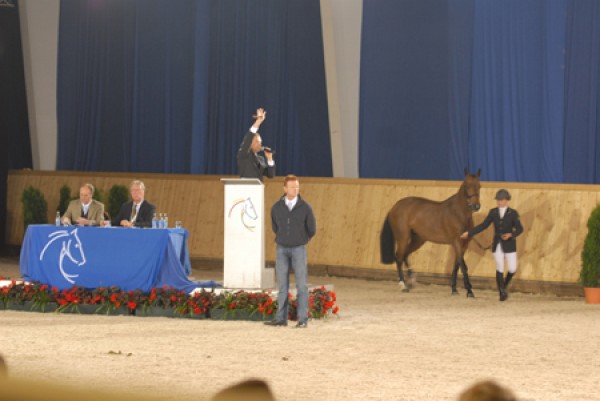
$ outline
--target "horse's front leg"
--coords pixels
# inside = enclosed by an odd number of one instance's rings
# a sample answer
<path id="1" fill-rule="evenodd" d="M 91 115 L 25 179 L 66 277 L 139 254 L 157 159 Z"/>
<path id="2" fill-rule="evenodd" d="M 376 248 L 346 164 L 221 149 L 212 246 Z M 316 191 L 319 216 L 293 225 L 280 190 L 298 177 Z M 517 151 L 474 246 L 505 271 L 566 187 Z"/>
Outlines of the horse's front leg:
<path id="1" fill-rule="evenodd" d="M 467 291 L 467 297 L 472 297 L 473 299 L 474 295 L 472 291 L 472 287 L 468 274 L 468 268 L 464 260 L 465 259 L 461 257 L 459 262 L 462 273 L 463 274 L 464 286 Z"/>
<path id="2" fill-rule="evenodd" d="M 456 287 L 457 285 L 457 276 L 459 268 L 459 263 L 457 260 L 454 265 L 451 277 L 451 283 L 452 295 L 457 295 L 459 294 Z"/>

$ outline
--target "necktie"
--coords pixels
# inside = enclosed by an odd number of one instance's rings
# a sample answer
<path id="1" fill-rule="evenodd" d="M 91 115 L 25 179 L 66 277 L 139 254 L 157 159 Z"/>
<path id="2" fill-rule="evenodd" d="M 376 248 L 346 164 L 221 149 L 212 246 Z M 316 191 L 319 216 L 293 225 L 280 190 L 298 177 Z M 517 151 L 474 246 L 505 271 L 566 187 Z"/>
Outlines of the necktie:
<path id="1" fill-rule="evenodd" d="M 130 221 L 131 222 L 133 223 L 135 220 L 137 216 L 137 209 L 135 204 L 134 202 L 132 209 Z"/>

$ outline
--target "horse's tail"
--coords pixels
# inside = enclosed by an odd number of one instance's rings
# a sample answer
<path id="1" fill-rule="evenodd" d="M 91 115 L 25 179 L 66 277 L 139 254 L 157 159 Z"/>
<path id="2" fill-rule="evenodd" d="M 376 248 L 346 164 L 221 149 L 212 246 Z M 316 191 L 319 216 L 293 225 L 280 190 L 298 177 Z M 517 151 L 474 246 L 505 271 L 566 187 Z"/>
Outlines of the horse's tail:
<path id="1" fill-rule="evenodd" d="M 390 222 L 389 221 L 389 215 L 386 215 L 380 237 L 380 250 L 381 262 L 385 264 L 391 264 L 395 262 L 395 241 Z"/>

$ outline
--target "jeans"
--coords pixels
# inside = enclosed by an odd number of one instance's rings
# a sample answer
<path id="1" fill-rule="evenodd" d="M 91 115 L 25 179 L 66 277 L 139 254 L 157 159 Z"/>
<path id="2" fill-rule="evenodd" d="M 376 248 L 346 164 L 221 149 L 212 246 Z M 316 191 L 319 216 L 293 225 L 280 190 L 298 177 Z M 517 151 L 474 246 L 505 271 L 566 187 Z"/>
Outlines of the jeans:
<path id="1" fill-rule="evenodd" d="M 307 259 L 306 246 L 288 247 L 277 245 L 276 256 L 276 269 L 278 289 L 278 308 L 275 320 L 282 322 L 287 322 L 288 318 L 288 313 L 289 299 L 288 295 L 289 291 L 289 282 L 290 268 L 293 269 L 296 281 L 297 297 L 297 305 L 298 322 L 306 322 L 308 319 L 308 297 L 307 274 Z"/>

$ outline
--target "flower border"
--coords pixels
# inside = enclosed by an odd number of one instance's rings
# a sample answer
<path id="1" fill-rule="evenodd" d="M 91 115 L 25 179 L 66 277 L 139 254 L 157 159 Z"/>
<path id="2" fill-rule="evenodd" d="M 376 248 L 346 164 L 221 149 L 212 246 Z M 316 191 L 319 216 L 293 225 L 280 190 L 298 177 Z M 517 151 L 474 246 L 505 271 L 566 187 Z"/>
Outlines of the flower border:
<path id="1" fill-rule="evenodd" d="M 11 280 L 9 284 L 0 288 L 0 309 L 14 309 L 44 312 L 51 311 L 58 313 L 90 313 L 112 315 L 110 314 L 149 315 L 149 311 L 164 311 L 165 316 L 195 318 L 210 317 L 210 310 L 222 310 L 222 319 L 227 320 L 231 319 L 242 320 L 245 316 L 249 320 L 270 320 L 277 310 L 277 302 L 270 291 L 254 292 L 242 291 L 226 291 L 218 292 L 202 290 L 189 294 L 172 287 L 153 288 L 150 292 L 146 293 L 140 290 L 126 291 L 114 286 L 91 289 L 76 286 L 62 290 L 40 283 Z M 319 319 L 338 314 L 339 308 L 336 304 L 336 294 L 324 286 L 309 291 L 309 318 Z M 289 320 L 297 320 L 297 300 L 290 295 L 288 314 Z"/>

